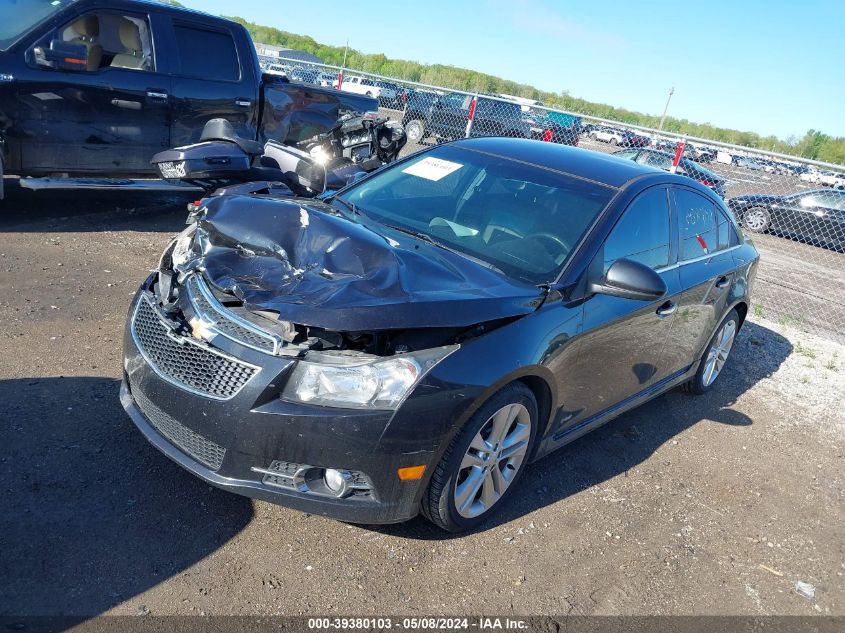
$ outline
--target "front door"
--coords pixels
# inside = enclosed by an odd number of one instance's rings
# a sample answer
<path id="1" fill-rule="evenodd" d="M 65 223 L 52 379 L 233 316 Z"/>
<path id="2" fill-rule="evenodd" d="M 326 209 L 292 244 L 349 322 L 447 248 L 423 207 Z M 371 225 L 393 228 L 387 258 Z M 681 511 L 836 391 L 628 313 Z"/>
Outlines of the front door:
<path id="1" fill-rule="evenodd" d="M 666 187 L 656 187 L 643 192 L 628 207 L 608 237 L 598 256 L 603 258 L 605 272 L 616 259 L 625 258 L 648 265 L 660 273 L 669 291 L 657 301 L 645 302 L 599 294 L 593 295 L 583 304 L 583 330 L 576 372 L 569 373 L 566 382 L 558 385 L 562 407 L 572 415 L 566 426 L 575 426 L 609 409 L 667 377 L 671 371 L 663 361 L 663 350 L 671 335 L 681 288 L 673 254 L 669 207 Z"/>
<path id="2" fill-rule="evenodd" d="M 170 146 L 167 94 L 170 88 L 170 77 L 156 70 L 156 39 L 151 31 L 148 16 L 124 11 L 99 10 L 81 15 L 47 35 L 36 46 L 49 47 L 52 39 L 84 45 L 88 52 L 88 62 L 75 71 L 64 71 L 36 65 L 33 49 L 27 53 L 27 61 L 36 69 L 27 76 L 32 79 L 16 83 L 22 132 L 31 139 L 22 144 L 21 160 L 22 171 L 30 173 L 61 172 L 129 175 L 154 171 L 150 164 L 151 155 Z"/>

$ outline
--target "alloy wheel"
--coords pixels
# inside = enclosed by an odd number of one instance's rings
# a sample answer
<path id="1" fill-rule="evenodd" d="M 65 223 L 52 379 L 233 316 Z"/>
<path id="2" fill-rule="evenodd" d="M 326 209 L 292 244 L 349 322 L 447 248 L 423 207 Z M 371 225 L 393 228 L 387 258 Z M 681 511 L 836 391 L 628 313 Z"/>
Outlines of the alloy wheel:
<path id="1" fill-rule="evenodd" d="M 514 480 L 524 463 L 531 436 L 531 417 L 527 408 L 521 404 L 510 404 L 501 408 L 488 419 L 472 440 L 459 466 L 453 498 L 456 510 L 462 517 L 473 518 L 485 513 L 496 504 Z"/>
<path id="2" fill-rule="evenodd" d="M 715 338 L 713 343 L 708 351 L 705 361 L 705 367 L 702 378 L 705 387 L 711 385 L 719 375 L 726 362 L 734 342 L 737 328 L 737 323 L 733 320 L 729 320 L 723 326 Z"/>
<path id="3" fill-rule="evenodd" d="M 743 216 L 743 223 L 745 227 L 754 232 L 762 232 L 767 228 L 768 222 L 767 212 L 763 209 L 758 207 L 754 207 L 746 212 Z"/>

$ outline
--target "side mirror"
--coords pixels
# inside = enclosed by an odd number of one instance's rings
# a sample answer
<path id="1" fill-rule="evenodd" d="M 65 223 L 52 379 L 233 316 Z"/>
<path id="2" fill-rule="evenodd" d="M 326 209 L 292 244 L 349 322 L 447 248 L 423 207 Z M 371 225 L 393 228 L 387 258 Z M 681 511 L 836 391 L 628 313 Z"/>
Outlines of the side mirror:
<path id="1" fill-rule="evenodd" d="M 664 281 L 653 269 L 640 263 L 623 258 L 616 261 L 612 264 L 600 282 L 590 284 L 590 291 L 595 293 L 642 301 L 651 301 L 661 298 L 667 291 L 667 287 Z"/>
<path id="2" fill-rule="evenodd" d="M 88 50 L 84 45 L 67 42 L 54 38 L 50 43 L 50 47 L 46 49 L 40 46 L 33 49 L 34 58 L 37 65 L 43 67 L 62 70 L 79 71 L 86 71 L 88 63 Z"/>

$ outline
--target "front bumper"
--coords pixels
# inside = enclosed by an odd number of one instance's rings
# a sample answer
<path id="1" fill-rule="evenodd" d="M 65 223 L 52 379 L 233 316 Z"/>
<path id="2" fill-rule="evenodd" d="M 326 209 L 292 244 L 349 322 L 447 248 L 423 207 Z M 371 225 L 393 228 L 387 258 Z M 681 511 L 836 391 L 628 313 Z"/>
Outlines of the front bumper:
<path id="1" fill-rule="evenodd" d="M 258 351 L 219 336 L 213 347 L 190 340 L 179 343 L 187 348 L 182 358 L 190 358 L 195 349 L 209 348 L 258 369 L 233 395 L 209 397 L 169 379 L 143 346 L 132 326 L 136 310 L 149 288 L 149 279 L 133 302 L 124 337 L 124 377 L 120 400 L 135 425 L 156 448 L 187 470 L 218 488 L 318 515 L 356 523 L 391 523 L 407 520 L 418 514 L 420 497 L 427 481 L 399 481 L 397 471 L 401 467 L 425 464 L 429 476 L 438 439 L 423 433 L 410 433 L 392 412 L 331 409 L 282 401 L 277 397 L 296 361 Z M 341 499 L 291 485 L 289 480 L 267 475 L 267 471 L 279 469 L 279 463 L 348 470 L 357 477 L 356 482 L 365 484 Z"/>

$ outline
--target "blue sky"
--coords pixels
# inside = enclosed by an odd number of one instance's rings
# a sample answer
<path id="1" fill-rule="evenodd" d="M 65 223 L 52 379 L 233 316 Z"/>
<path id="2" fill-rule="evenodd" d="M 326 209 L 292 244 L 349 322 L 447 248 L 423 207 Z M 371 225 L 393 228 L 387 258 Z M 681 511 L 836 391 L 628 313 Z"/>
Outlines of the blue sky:
<path id="1" fill-rule="evenodd" d="M 217 14 L 238 15 L 251 21 L 310 36 L 324 44 L 343 45 L 348 38 L 351 47 L 366 53 L 383 53 L 389 57 L 462 66 L 579 97 L 654 114 L 661 114 L 670 87 L 675 86 L 669 114 L 689 120 L 786 137 L 814 129 L 845 137 L 845 0 L 712 0 L 692 3 L 686 0 L 593 1 L 551 0 L 428 0 L 424 2 L 357 3 L 328 0 L 180 0 L 187 6 Z"/>

